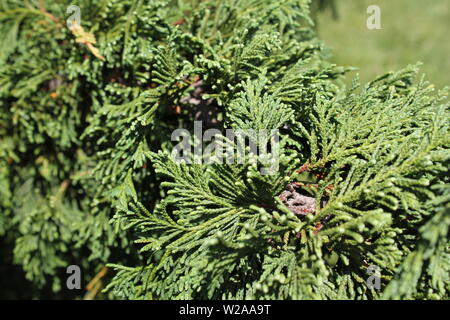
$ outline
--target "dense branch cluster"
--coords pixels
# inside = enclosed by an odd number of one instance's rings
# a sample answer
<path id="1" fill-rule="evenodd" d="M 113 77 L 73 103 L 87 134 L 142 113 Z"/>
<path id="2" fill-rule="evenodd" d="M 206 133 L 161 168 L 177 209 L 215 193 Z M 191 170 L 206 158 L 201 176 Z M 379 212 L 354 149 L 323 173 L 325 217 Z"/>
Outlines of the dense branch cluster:
<path id="1" fill-rule="evenodd" d="M 357 77 L 349 89 L 340 83 L 348 69 L 331 64 L 325 59 L 324 46 L 316 36 L 307 0 L 182 0 L 178 1 L 80 0 L 81 26 L 75 29 L 65 26 L 67 1 L 5 1 L 0 2 L 0 36 L 3 49 L 0 55 L 0 235 L 14 247 L 14 263 L 19 264 L 34 286 L 33 296 L 39 297 L 43 290 L 63 293 L 66 267 L 75 263 L 83 269 L 83 284 L 105 275 L 105 264 L 113 271 L 102 297 L 136 299 L 316 299 L 449 298 L 450 251 L 449 108 L 446 90 L 437 92 L 418 72 L 417 65 L 383 75 L 368 84 L 361 84 Z M 196 120 L 203 120 L 205 128 L 232 129 L 278 130 L 280 138 L 277 151 L 278 171 L 262 175 L 263 160 L 250 152 L 242 163 L 180 163 L 171 158 L 171 133 L 180 127 L 191 131 Z M 368 266 L 378 266 L 381 274 L 381 289 L 371 288 L 366 283 Z"/>

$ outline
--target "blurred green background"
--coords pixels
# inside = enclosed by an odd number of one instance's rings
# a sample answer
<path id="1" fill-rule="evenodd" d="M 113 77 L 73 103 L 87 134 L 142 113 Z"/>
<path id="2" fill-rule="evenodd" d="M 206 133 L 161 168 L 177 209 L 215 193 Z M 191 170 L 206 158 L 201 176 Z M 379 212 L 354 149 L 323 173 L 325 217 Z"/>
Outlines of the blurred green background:
<path id="1" fill-rule="evenodd" d="M 321 11 L 317 17 L 319 36 L 332 50 L 332 61 L 340 65 L 353 66 L 360 69 L 350 75 L 349 82 L 358 71 L 363 82 L 373 80 L 376 76 L 392 70 L 397 70 L 409 64 L 414 64 L 419 61 L 423 63 L 421 67 L 422 72 L 426 73 L 427 79 L 440 88 L 450 84 L 450 0 L 335 0 L 338 17 L 335 21 L 331 10 Z M 369 5 L 378 5 L 381 10 L 381 30 L 368 30 L 366 23 L 369 16 L 367 9 Z"/>

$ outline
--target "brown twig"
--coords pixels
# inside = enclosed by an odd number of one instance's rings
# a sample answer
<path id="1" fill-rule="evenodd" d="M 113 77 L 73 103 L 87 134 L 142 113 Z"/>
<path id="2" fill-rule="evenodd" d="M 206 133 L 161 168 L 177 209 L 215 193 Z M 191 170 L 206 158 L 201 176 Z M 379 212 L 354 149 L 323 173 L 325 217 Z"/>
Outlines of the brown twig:
<path id="1" fill-rule="evenodd" d="M 57 18 L 53 15 L 48 12 L 45 8 L 45 2 L 44 0 L 40 0 L 39 5 L 39 9 L 42 13 L 43 14 L 49 18 L 54 22 L 60 25 L 61 25 L 58 18 Z"/>
<path id="2" fill-rule="evenodd" d="M 103 286 L 103 282 L 101 279 L 108 273 L 109 269 L 105 266 L 103 266 L 99 273 L 97 273 L 95 277 L 90 281 L 86 287 L 87 292 L 84 297 L 83 300 L 90 300 L 94 299 Z"/>

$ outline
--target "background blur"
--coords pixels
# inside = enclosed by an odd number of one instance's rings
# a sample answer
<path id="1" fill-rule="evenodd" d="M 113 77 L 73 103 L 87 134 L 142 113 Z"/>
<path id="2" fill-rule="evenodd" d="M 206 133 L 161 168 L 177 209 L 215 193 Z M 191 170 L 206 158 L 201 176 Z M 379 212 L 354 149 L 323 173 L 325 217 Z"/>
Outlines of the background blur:
<path id="1" fill-rule="evenodd" d="M 342 65 L 358 67 L 361 79 L 364 83 L 385 72 L 402 68 L 409 64 L 414 64 L 419 61 L 423 62 L 421 69 L 427 75 L 427 79 L 440 88 L 446 85 L 450 85 L 450 0 L 335 0 L 335 6 L 338 14 L 337 20 L 333 18 L 332 10 L 321 11 L 318 15 L 318 22 L 319 36 L 332 50 L 333 62 Z M 381 30 L 369 30 L 365 24 L 368 18 L 367 9 L 369 5 L 378 5 L 381 10 Z M 356 72 L 351 74 L 348 80 L 350 82 Z"/>

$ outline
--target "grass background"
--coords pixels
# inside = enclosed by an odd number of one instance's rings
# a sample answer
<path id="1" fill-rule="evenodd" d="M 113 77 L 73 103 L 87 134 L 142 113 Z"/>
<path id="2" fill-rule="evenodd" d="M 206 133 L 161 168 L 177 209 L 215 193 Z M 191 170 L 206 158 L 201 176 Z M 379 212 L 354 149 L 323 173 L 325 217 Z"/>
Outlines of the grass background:
<path id="1" fill-rule="evenodd" d="M 340 65 L 357 67 L 362 81 L 367 82 L 388 71 L 401 69 L 409 64 L 423 63 L 421 69 L 426 75 L 428 80 L 440 88 L 450 84 L 450 0 L 335 0 L 338 16 L 337 20 L 333 19 L 331 10 L 320 12 L 317 18 L 319 37 L 331 48 L 333 57 L 332 61 Z M 369 16 L 367 9 L 369 5 L 378 5 L 381 10 L 381 30 L 369 30 L 365 24 Z"/>

